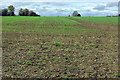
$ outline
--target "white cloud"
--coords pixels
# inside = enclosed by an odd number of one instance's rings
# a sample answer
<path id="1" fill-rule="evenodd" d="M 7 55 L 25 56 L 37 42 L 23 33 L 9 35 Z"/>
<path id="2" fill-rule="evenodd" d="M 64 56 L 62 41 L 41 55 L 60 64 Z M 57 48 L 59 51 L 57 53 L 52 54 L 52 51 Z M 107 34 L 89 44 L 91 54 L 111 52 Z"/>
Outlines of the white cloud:
<path id="1" fill-rule="evenodd" d="M 103 10 L 107 7 L 104 5 L 98 5 L 92 9 L 101 10 Z"/>
<path id="2" fill-rule="evenodd" d="M 120 0 L 0 0 L 0 2 L 118 2 Z"/>
<path id="3" fill-rule="evenodd" d="M 32 10 L 38 13 L 39 15 L 44 16 L 66 16 L 71 15 L 73 11 L 77 11 L 83 16 L 105 16 L 109 14 L 110 15 L 117 15 L 118 6 L 117 8 L 116 4 L 113 5 L 115 6 L 111 5 L 110 1 L 109 3 L 107 2 L 91 2 L 93 3 L 89 2 L 88 3 L 78 2 L 65 2 L 67 3 L 61 2 L 8 2 L 4 4 L 1 4 L 0 5 L 2 5 L 2 8 L 7 8 L 7 6 L 12 5 L 15 7 L 15 14 L 18 14 L 19 9 L 21 8 L 25 9 L 23 8 L 29 8 L 27 9 Z"/>

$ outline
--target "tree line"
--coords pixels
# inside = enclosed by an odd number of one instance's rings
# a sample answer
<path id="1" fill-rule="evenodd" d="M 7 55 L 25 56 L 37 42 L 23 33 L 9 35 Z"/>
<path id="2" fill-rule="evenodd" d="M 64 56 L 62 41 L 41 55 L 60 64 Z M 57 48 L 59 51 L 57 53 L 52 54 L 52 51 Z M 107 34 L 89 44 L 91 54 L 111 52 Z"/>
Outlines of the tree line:
<path id="1" fill-rule="evenodd" d="M 15 11 L 15 7 L 13 5 L 9 5 L 11 6 L 8 6 L 8 9 L 4 9 L 0 10 L 0 16 L 16 16 L 14 12 Z M 26 8 L 24 9 L 21 8 L 18 13 L 19 16 L 41 16 L 37 14 L 33 11 L 28 11 L 30 10 Z"/>
<path id="2" fill-rule="evenodd" d="M 17 16 L 14 14 L 15 8 L 13 5 L 11 5 L 7 7 L 9 8 L 7 9 L 0 9 L 0 16 Z M 30 10 L 26 8 L 24 9 L 21 8 L 18 13 L 18 16 L 41 16 L 37 14 L 33 11 L 28 11 Z M 75 10 L 72 14 L 72 16 L 82 16 L 76 11 Z M 105 16 L 108 17 L 115 17 L 120 16 L 120 14 L 119 14 L 115 16 Z M 71 16 L 69 15 L 68 15 L 69 17 Z"/>
<path id="3" fill-rule="evenodd" d="M 15 7 L 12 5 L 10 5 L 10 7 L 9 5 L 7 9 L 4 9 L 0 10 L 0 16 L 16 16 L 14 12 L 15 11 Z M 18 13 L 18 16 L 41 16 L 37 14 L 33 11 L 28 11 L 30 10 L 26 8 L 24 9 L 21 8 Z M 75 10 L 72 14 L 72 16 L 82 16 L 76 11 Z M 70 15 L 69 16 L 70 18 Z"/>

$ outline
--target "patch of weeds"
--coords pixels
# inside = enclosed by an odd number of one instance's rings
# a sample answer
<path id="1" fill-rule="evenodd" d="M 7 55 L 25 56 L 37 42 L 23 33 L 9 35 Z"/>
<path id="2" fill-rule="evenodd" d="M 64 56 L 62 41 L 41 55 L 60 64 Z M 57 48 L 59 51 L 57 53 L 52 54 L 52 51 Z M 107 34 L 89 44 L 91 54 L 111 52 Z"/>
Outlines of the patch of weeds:
<path id="1" fill-rule="evenodd" d="M 72 76 L 72 74 L 68 69 L 67 72 L 68 76 Z"/>
<path id="2" fill-rule="evenodd" d="M 68 58 L 67 59 L 66 57 L 65 62 L 68 62 Z"/>
<path id="3" fill-rule="evenodd" d="M 61 40 L 61 38 L 57 38 L 54 40 Z"/>
<path id="4" fill-rule="evenodd" d="M 72 52 L 72 50 L 70 49 L 68 49 L 68 52 Z"/>
<path id="5" fill-rule="evenodd" d="M 91 44 L 91 46 L 96 46 L 96 44 Z"/>
<path id="6" fill-rule="evenodd" d="M 26 55 L 33 57 L 34 57 L 34 54 L 32 52 L 28 52 Z"/>
<path id="7" fill-rule="evenodd" d="M 37 38 L 37 40 L 41 40 L 41 38 Z"/>
<path id="8" fill-rule="evenodd" d="M 18 50 L 14 50 L 14 53 L 18 52 L 16 51 Z"/>
<path id="9" fill-rule="evenodd" d="M 34 50 L 36 50 L 31 46 L 27 46 L 27 49 Z"/>
<path id="10" fill-rule="evenodd" d="M 108 59 L 111 60 L 113 59 Z"/>
<path id="11" fill-rule="evenodd" d="M 52 57 L 48 56 L 49 59 Z"/>
<path id="12" fill-rule="evenodd" d="M 36 50 L 32 47 L 29 49 L 34 50 Z"/>
<path id="13" fill-rule="evenodd" d="M 32 65 L 32 62 L 28 60 L 26 60 L 26 64 L 31 65 Z"/>
<path id="14" fill-rule="evenodd" d="M 60 78 L 62 78 L 62 76 L 57 77 Z"/>
<path id="15" fill-rule="evenodd" d="M 18 72 L 19 70 L 20 69 L 16 69 L 14 70 Z"/>
<path id="16" fill-rule="evenodd" d="M 66 80 L 68 80 L 68 78 L 63 79 Z"/>
<path id="17" fill-rule="evenodd" d="M 65 60 L 65 62 L 68 62 L 68 60 Z"/>
<path id="18" fill-rule="evenodd" d="M 116 74 L 113 76 L 120 77 L 120 75 Z"/>
<path id="19" fill-rule="evenodd" d="M 77 49 L 81 48 L 78 44 L 76 47 Z"/>
<path id="20" fill-rule="evenodd" d="M 13 44 L 13 42 L 8 42 L 8 44 Z"/>
<path id="21" fill-rule="evenodd" d="M 52 59 L 55 61 L 56 63 L 58 60 L 56 57 Z"/>
<path id="22" fill-rule="evenodd" d="M 22 62 L 22 65 L 26 64 L 24 63 L 26 62 Z"/>
<path id="23" fill-rule="evenodd" d="M 52 73 L 47 73 L 50 75 L 52 75 Z"/>
<path id="24" fill-rule="evenodd" d="M 67 70 L 66 66 L 65 69 L 66 70 Z"/>
<path id="25" fill-rule="evenodd" d="M 36 63 L 39 65 L 40 65 L 40 63 Z"/>
<path id="26" fill-rule="evenodd" d="M 41 70 L 44 69 L 41 65 L 40 68 Z"/>
<path id="27" fill-rule="evenodd" d="M 19 59 L 18 64 L 22 64 L 22 63 Z"/>
<path id="28" fill-rule="evenodd" d="M 31 30 L 30 32 L 37 32 L 35 30 Z"/>
<path id="29" fill-rule="evenodd" d="M 88 62 L 91 62 L 93 60 L 88 60 Z"/>
<path id="30" fill-rule="evenodd" d="M 48 47 L 48 50 L 52 50 L 52 47 Z"/>
<path id="31" fill-rule="evenodd" d="M 72 50 L 68 48 L 66 49 L 65 50 L 65 51 L 70 52 L 72 52 Z"/>
<path id="32" fill-rule="evenodd" d="M 100 59 L 98 59 L 98 61 L 103 61 Z"/>
<path id="33" fill-rule="evenodd" d="M 65 43 L 58 42 L 54 42 L 54 45 L 57 46 L 63 46 L 64 44 Z"/>
<path id="34" fill-rule="evenodd" d="M 41 64 L 39 63 L 38 62 L 37 67 L 42 70 L 43 68 L 44 70 L 43 66 L 39 65 Z"/>
<path id="35" fill-rule="evenodd" d="M 90 75 L 92 76 L 96 74 L 92 73 Z"/>
<path id="36" fill-rule="evenodd" d="M 39 61 L 42 62 L 42 60 Z"/>
<path id="37" fill-rule="evenodd" d="M 90 48 L 90 46 L 88 45 L 84 46 L 87 48 Z"/>
<path id="38" fill-rule="evenodd" d="M 78 69 L 78 67 L 74 66 L 74 69 Z"/>
<path id="39" fill-rule="evenodd" d="M 57 58 L 54 57 L 51 59 L 55 60 Z"/>
<path id="40" fill-rule="evenodd" d="M 49 72 L 49 70 L 44 71 L 47 72 Z"/>
<path id="41" fill-rule="evenodd" d="M 48 56 L 46 59 L 47 60 L 49 60 Z"/>

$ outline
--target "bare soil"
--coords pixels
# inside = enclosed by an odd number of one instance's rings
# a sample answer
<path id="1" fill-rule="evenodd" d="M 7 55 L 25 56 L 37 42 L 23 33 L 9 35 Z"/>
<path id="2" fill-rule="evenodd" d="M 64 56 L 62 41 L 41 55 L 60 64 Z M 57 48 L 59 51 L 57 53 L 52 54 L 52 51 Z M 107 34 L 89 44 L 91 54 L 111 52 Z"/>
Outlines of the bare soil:
<path id="1" fill-rule="evenodd" d="M 81 23 L 82 27 L 94 29 L 100 29 L 101 31 L 102 32 L 97 32 L 91 33 L 93 32 L 87 33 L 83 33 L 75 35 L 69 35 L 53 34 L 33 33 L 2 33 L 3 54 L 2 58 L 3 64 L 2 69 L 3 67 L 3 77 L 22 78 L 79 78 L 108 78 L 118 78 L 114 75 L 118 74 L 118 44 L 117 25 L 113 24 L 98 23 L 80 20 L 76 19 L 71 19 Z"/>

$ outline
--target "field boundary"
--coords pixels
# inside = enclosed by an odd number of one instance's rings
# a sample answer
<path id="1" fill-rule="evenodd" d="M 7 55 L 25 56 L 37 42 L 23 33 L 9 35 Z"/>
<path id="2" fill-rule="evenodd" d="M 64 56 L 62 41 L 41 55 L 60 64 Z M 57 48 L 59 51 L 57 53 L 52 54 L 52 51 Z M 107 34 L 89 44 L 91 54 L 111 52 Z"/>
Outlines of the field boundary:
<path id="1" fill-rule="evenodd" d="M 98 23 L 90 21 L 77 19 L 71 18 L 67 18 L 73 20 L 74 20 L 82 24 L 78 24 L 83 26 L 82 27 L 86 28 L 99 29 L 101 29 L 107 31 L 114 31 L 118 30 L 118 25 L 117 24 L 113 24 L 103 23 Z M 97 25 L 97 28 L 96 27 Z"/>
<path id="2" fill-rule="evenodd" d="M 2 17 L 0 17 L 0 80 L 2 77 Z"/>

